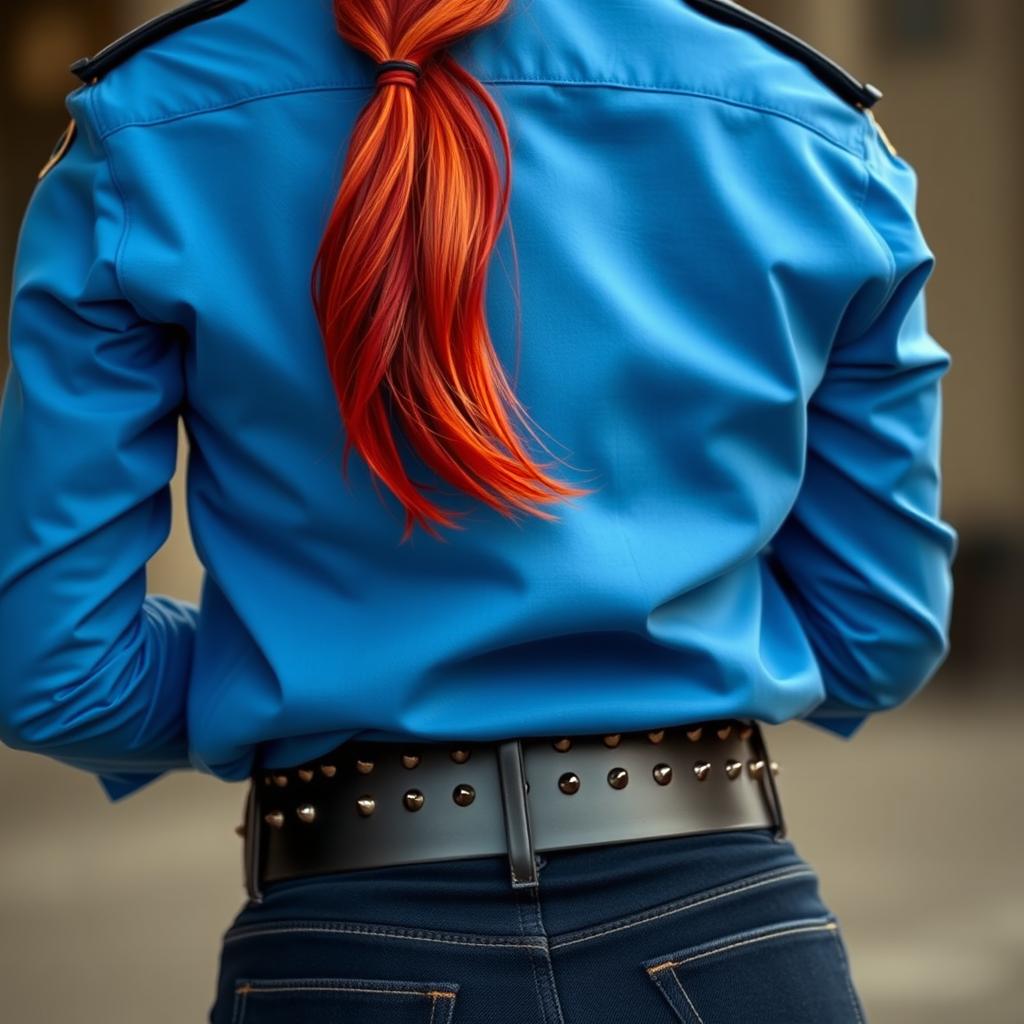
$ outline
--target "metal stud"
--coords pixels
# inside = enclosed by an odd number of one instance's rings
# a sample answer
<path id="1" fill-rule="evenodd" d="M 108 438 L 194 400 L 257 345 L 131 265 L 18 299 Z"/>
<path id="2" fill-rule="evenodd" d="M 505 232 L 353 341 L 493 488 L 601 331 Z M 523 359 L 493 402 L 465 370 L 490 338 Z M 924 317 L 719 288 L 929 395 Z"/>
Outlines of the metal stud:
<path id="1" fill-rule="evenodd" d="M 365 794 L 358 798 L 357 803 L 357 808 L 360 815 L 366 817 L 370 815 L 374 812 L 376 804 L 372 796 Z"/>
<path id="2" fill-rule="evenodd" d="M 299 819 L 305 823 L 312 823 L 316 817 L 316 810 L 314 806 L 309 804 L 299 806 L 295 811 Z"/>
<path id="3" fill-rule="evenodd" d="M 469 806 L 475 798 L 475 789 L 471 786 L 467 784 L 458 784 L 453 791 L 453 799 L 456 804 L 460 806 Z"/>
<path id="4" fill-rule="evenodd" d="M 621 742 L 621 734 L 612 734 L 603 736 L 603 742 L 606 747 L 611 748 L 615 748 L 619 746 Z"/>
<path id="5" fill-rule="evenodd" d="M 620 790 L 626 787 L 629 779 L 627 769 L 620 767 L 612 768 L 608 773 L 607 780 L 611 787 Z"/>
<path id="6" fill-rule="evenodd" d="M 653 731 L 648 733 L 648 738 L 651 743 L 657 744 L 663 741 L 665 734 L 665 729 Z"/>
<path id="7" fill-rule="evenodd" d="M 357 759 L 355 763 L 357 771 L 361 774 L 368 774 L 372 772 L 374 768 L 374 762 L 369 760 Z"/>
<path id="8" fill-rule="evenodd" d="M 710 762 L 704 761 L 698 761 L 694 763 L 693 769 L 698 780 L 703 781 L 707 778 L 711 768 Z"/>
<path id="9" fill-rule="evenodd" d="M 703 728 L 698 726 L 698 727 L 685 731 L 689 740 L 696 742 L 701 739 Z"/>
<path id="10" fill-rule="evenodd" d="M 279 828 L 283 827 L 285 819 L 283 812 L 279 811 L 273 811 L 265 814 L 264 819 L 266 823 L 275 828 Z"/>
<path id="11" fill-rule="evenodd" d="M 554 741 L 552 745 L 554 749 L 561 752 L 565 752 L 571 749 L 572 743 L 571 738 L 566 737 Z"/>
<path id="12" fill-rule="evenodd" d="M 328 778 L 332 778 L 336 775 L 337 769 L 335 765 L 331 764 L 321 764 L 320 769 L 323 775 Z"/>
<path id="13" fill-rule="evenodd" d="M 716 734 L 721 741 L 727 739 L 731 731 L 732 726 L 727 724 L 717 729 Z"/>
<path id="14" fill-rule="evenodd" d="M 579 776 L 572 772 L 568 772 L 559 777 L 558 784 L 560 789 L 563 793 L 571 795 L 576 793 L 579 790 L 581 783 Z"/>
<path id="15" fill-rule="evenodd" d="M 775 761 L 770 761 L 770 769 L 774 775 L 778 775 L 780 770 L 779 764 Z"/>
<path id="16" fill-rule="evenodd" d="M 403 799 L 404 806 L 411 811 L 417 811 L 423 806 L 425 798 L 422 792 L 415 789 L 411 789 L 404 794 Z"/>
<path id="17" fill-rule="evenodd" d="M 408 769 L 412 769 L 419 765 L 421 759 L 419 755 L 409 754 L 403 754 L 401 758 L 403 766 Z"/>
<path id="18" fill-rule="evenodd" d="M 312 780 L 314 776 L 313 770 L 309 769 L 299 769 L 297 773 L 299 778 L 304 782 L 308 782 Z"/>
<path id="19" fill-rule="evenodd" d="M 725 762 L 725 770 L 727 775 L 730 780 L 736 779 L 742 771 L 742 762 L 731 758 Z"/>
<path id="20" fill-rule="evenodd" d="M 666 785 L 672 780 L 672 769 L 670 765 L 663 763 L 659 763 L 653 770 L 653 776 L 656 782 L 660 785 Z"/>
<path id="21" fill-rule="evenodd" d="M 465 763 L 470 758 L 470 751 L 466 749 L 458 748 L 450 751 L 450 756 L 453 761 L 460 764 Z"/>
<path id="22" fill-rule="evenodd" d="M 744 741 L 749 740 L 753 733 L 753 727 L 750 725 L 744 725 L 739 728 L 737 734 L 739 738 Z"/>
<path id="23" fill-rule="evenodd" d="M 754 778 L 760 778 L 766 763 L 762 760 L 749 760 L 748 765 L 750 775 Z"/>
<path id="24" fill-rule="evenodd" d="M 287 776 L 283 774 L 273 775 L 273 782 L 279 787 L 283 787 L 287 786 L 289 780 Z"/>

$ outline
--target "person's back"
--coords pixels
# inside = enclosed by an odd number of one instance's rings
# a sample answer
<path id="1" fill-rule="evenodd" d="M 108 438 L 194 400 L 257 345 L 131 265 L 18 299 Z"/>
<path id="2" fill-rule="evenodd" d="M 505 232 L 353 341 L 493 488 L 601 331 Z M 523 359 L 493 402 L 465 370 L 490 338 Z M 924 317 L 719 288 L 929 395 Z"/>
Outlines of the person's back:
<path id="1" fill-rule="evenodd" d="M 951 359 L 925 329 L 922 290 L 933 260 L 914 219 L 914 172 L 886 146 L 866 109 L 875 96 L 852 78 L 735 23 L 731 5 L 528 0 L 447 49 L 485 87 L 504 115 L 512 156 L 509 219 L 487 279 L 487 321 L 496 354 L 545 446 L 531 449 L 554 476 L 586 493 L 515 520 L 450 485 L 396 433 L 409 474 L 459 525 L 403 537 L 403 508 L 358 457 L 341 473 L 345 429 L 311 296 L 310 275 L 336 194 L 348 140 L 375 87 L 373 62 L 338 36 L 329 4 L 252 0 L 210 6 L 212 16 L 80 69 L 87 81 L 69 100 L 79 136 L 42 179 L 22 235 L 12 321 L 12 361 L 0 441 L 0 616 L 0 732 L 6 742 L 97 772 L 114 800 L 171 769 L 193 767 L 232 781 L 314 760 L 347 740 L 424 741 L 631 732 L 709 720 L 810 721 L 848 737 L 871 713 L 895 706 L 925 683 L 946 654 L 956 531 L 939 517 L 939 381 Z M 205 573 L 201 607 L 144 591 L 143 565 L 167 536 L 179 410 L 189 433 L 188 521 Z"/>

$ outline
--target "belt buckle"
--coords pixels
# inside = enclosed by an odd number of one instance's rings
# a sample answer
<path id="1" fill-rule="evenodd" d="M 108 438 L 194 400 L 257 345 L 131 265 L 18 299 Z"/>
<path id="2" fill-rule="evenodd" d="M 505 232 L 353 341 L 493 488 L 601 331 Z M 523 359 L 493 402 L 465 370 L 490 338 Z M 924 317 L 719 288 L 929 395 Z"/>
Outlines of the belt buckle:
<path id="1" fill-rule="evenodd" d="M 521 739 L 515 738 L 499 742 L 497 750 L 497 759 L 512 888 L 538 887 L 539 883 L 527 795 L 528 785 L 525 775 L 523 747 Z"/>

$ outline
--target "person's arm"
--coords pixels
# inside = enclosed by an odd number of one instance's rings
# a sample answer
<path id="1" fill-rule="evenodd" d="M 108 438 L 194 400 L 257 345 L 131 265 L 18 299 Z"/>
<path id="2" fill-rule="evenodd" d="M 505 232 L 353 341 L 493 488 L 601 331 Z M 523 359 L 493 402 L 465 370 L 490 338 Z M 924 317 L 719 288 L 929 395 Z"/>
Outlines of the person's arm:
<path id="1" fill-rule="evenodd" d="M 803 625 L 817 659 L 826 691 L 825 700 L 800 719 L 849 738 L 871 714 L 904 703 L 930 680 L 948 653 L 952 592 L 952 567 L 960 535 L 940 514 L 941 379 L 953 363 L 950 354 L 928 333 L 923 289 L 935 262 L 915 219 L 916 177 L 908 163 L 890 153 L 871 131 L 866 166 L 868 177 L 862 206 L 865 228 L 875 239 L 890 270 L 883 291 L 867 286 L 850 307 L 831 351 L 826 371 L 809 404 L 806 474 L 795 505 L 771 543 L 767 560 Z"/>
<path id="2" fill-rule="evenodd" d="M 12 748 L 41 753 L 96 775 L 111 800 L 120 799 L 171 769 L 190 767 L 186 729 L 186 697 L 198 611 L 197 605 L 146 592 L 146 563 L 169 536 L 171 509 L 169 483 L 175 469 L 178 417 L 184 394 L 182 339 L 172 328 L 146 321 L 122 290 L 118 261 L 128 227 L 125 205 L 80 93 L 68 98 L 79 127 L 70 149 L 37 186 L 24 217 L 18 243 L 10 320 L 10 364 L 0 408 L 0 739 Z"/>

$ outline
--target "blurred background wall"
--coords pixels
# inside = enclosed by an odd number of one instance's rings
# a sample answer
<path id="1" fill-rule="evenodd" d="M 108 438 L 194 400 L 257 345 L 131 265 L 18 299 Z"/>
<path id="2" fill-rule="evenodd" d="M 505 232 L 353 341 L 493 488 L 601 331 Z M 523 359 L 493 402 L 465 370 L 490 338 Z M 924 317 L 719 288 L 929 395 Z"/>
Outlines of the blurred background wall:
<path id="1" fill-rule="evenodd" d="M 1018 876 L 1023 836 L 1016 785 L 1024 754 L 1015 731 L 1020 709 L 1024 589 L 1024 351 L 1016 321 L 1021 312 L 1024 251 L 1017 238 L 1024 223 L 1019 179 L 1024 151 L 1019 105 L 1024 97 L 1024 70 L 1019 54 L 1024 8 L 1017 0 L 750 0 L 749 6 L 801 36 L 886 93 L 874 111 L 889 137 L 920 174 L 919 215 L 938 262 L 927 294 L 932 331 L 954 357 L 944 384 L 944 513 L 959 529 L 952 653 L 936 678 L 906 706 L 873 719 L 850 744 L 796 722 L 771 729 L 767 737 L 783 767 L 780 785 L 794 842 L 822 876 L 824 893 L 843 923 L 856 979 L 874 1024 L 1021 1021 L 1024 1017 L 1018 979 L 1024 966 L 1024 888 Z M 13 1021 L 166 1022 L 202 1019 L 212 998 L 219 935 L 242 902 L 240 843 L 231 830 L 239 818 L 243 788 L 180 772 L 120 805 L 110 806 L 93 779 L 35 756 L 0 749 L 0 783 L 8 792 L 0 826 L 0 1017 Z M 0 155 L 0 298 L 6 306 L 17 224 L 41 166 L 67 120 L 62 98 L 75 84 L 66 65 L 170 4 L 155 0 L 13 0 L 0 6 L 2 148 Z M 173 537 L 150 565 L 149 589 L 197 601 L 201 571 L 190 545 L 183 494 L 186 439 L 182 430 Z M 0 375 L 6 372 L 6 343 L 0 351 Z"/>

